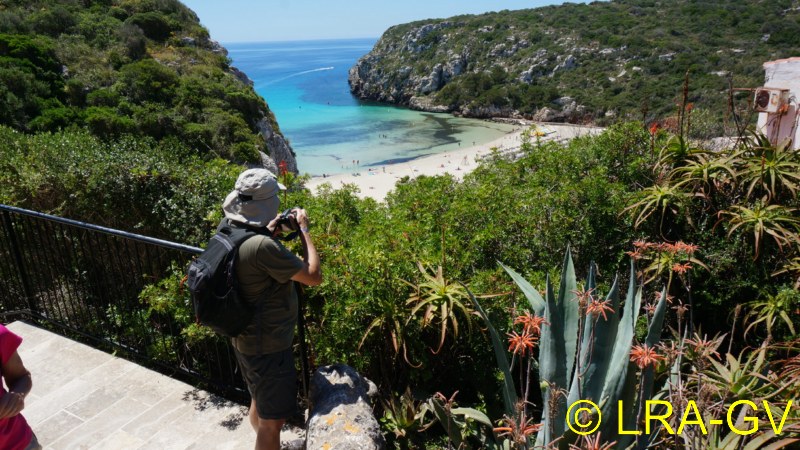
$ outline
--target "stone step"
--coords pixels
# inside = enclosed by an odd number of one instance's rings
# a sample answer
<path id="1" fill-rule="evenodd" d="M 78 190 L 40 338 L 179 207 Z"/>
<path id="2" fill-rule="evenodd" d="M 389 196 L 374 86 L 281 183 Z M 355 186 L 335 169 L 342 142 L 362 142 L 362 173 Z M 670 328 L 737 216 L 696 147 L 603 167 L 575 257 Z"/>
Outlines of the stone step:
<path id="1" fill-rule="evenodd" d="M 22 413 L 34 431 L 45 450 L 80 449 L 159 449 L 250 449 L 254 447 L 255 435 L 247 419 L 247 408 L 136 364 L 18 320 L 6 326 L 24 339 L 18 351 L 27 369 L 32 373 L 33 390 L 26 400 L 26 406 Z M 282 433 L 282 441 L 297 443 L 303 430 L 286 428 Z"/>

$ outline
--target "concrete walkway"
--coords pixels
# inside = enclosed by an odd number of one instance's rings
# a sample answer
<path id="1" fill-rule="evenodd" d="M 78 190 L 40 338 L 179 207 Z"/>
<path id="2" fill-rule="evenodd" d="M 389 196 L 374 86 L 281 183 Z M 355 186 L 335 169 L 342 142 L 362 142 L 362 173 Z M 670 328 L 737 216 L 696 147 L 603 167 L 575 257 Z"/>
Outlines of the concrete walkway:
<path id="1" fill-rule="evenodd" d="M 33 388 L 22 414 L 31 426 L 45 450 L 59 449 L 253 449 L 256 436 L 248 422 L 246 408 L 128 361 L 22 322 L 14 322 L 6 326 L 24 339 L 18 353 L 32 374 Z M 300 437 L 295 430 L 285 430 L 281 439 L 296 445 Z"/>

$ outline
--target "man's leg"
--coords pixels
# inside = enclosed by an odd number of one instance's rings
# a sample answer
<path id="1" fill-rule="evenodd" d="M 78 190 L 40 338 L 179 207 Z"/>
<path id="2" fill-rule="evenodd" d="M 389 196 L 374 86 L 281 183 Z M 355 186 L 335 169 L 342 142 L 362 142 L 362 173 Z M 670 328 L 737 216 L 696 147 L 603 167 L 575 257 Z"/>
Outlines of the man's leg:
<path id="1" fill-rule="evenodd" d="M 280 450 L 280 432 L 285 420 L 281 419 L 277 420 L 271 419 L 258 419 L 258 423 L 257 438 L 255 448 L 257 450 Z"/>
<path id="2" fill-rule="evenodd" d="M 256 433 L 258 433 L 259 425 L 259 419 L 257 411 L 256 403 L 255 399 L 251 399 L 251 404 L 249 410 L 249 420 L 252 427 Z"/>

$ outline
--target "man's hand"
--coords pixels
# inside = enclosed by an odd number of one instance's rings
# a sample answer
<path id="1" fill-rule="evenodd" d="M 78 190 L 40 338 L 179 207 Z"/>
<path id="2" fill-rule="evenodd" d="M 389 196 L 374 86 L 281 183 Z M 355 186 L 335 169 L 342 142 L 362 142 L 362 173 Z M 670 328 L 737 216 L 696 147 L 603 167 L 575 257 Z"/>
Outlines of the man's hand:
<path id="1" fill-rule="evenodd" d="M 308 230 L 309 221 L 307 213 L 304 209 L 298 208 L 293 210 L 295 219 L 300 233 L 300 238 L 303 248 L 303 259 L 306 266 L 291 279 L 309 286 L 318 286 L 322 281 L 322 276 L 319 257 Z"/>
<path id="2" fill-rule="evenodd" d="M 303 228 L 308 229 L 308 216 L 306 210 L 301 208 L 297 208 L 293 210 L 296 222 L 298 226 L 298 230 Z"/>
<path id="3" fill-rule="evenodd" d="M 279 235 L 282 230 L 277 225 L 277 223 L 280 217 L 280 212 L 276 217 L 267 224 L 265 228 L 270 231 L 273 235 L 274 236 Z"/>

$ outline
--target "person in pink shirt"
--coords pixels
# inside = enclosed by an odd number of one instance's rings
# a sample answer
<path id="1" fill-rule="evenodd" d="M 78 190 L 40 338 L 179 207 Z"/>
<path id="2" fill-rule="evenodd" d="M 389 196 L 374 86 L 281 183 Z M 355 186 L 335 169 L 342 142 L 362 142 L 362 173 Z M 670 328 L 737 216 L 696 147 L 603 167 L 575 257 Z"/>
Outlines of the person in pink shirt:
<path id="1" fill-rule="evenodd" d="M 30 372 L 26 369 L 17 351 L 23 339 L 0 324 L 0 374 L 6 386 L 0 386 L 0 449 L 9 450 L 37 450 L 41 448 L 32 430 L 20 413 L 24 407 L 24 401 L 32 387 L 32 380 Z"/>

